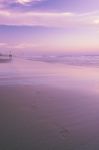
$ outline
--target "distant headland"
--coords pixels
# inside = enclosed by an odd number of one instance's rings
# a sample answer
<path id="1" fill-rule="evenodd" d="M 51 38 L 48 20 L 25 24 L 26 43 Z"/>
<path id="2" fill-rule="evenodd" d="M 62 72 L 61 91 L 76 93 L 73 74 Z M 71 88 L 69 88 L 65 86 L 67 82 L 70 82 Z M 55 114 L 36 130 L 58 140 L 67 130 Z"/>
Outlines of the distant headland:
<path id="1" fill-rule="evenodd" d="M 8 62 L 12 60 L 12 56 L 11 52 L 8 54 L 6 54 L 0 53 L 0 63 L 4 63 Z"/>

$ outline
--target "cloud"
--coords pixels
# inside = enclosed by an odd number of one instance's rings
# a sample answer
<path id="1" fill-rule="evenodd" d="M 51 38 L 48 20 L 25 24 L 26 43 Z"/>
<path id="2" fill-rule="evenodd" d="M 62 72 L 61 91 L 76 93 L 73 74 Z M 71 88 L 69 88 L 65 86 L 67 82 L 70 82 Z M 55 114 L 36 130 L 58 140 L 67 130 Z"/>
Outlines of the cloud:
<path id="1" fill-rule="evenodd" d="M 20 12 L 8 10 L 2 10 L 1 8 L 0 13 L 0 24 L 9 25 L 21 25 L 34 26 L 38 26 L 55 27 L 60 27 L 64 28 L 71 27 L 94 27 L 98 25 L 99 25 L 99 11 L 90 12 L 86 13 L 82 13 L 64 12 L 43 12 L 31 11 L 23 12 L 25 13 L 18 11 Z M 31 1 L 33 2 L 33 0 L 24 0 L 24 3 L 27 3 Z M 17 1 L 21 1 L 23 0 L 19 0 Z M 35 0 L 37 1 L 39 0 Z"/>
<path id="2" fill-rule="evenodd" d="M 31 3 L 34 3 L 37 2 L 35 3 L 40 2 L 43 0 L 17 0 L 16 2 L 21 4 L 24 5 L 31 5 Z"/>
<path id="3" fill-rule="evenodd" d="M 57 13 L 43 12 L 39 13 L 41 12 L 23 12 L 25 13 L 17 12 L 13 12 L 13 13 L 9 11 L 3 10 L 4 11 L 0 11 L 0 24 L 9 25 L 28 25 L 35 26 L 33 25 L 40 26 L 55 27 L 60 26 L 58 27 L 63 26 L 65 26 L 69 21 L 70 23 L 70 19 L 74 16 L 74 14 L 69 12 Z"/>
<path id="4" fill-rule="evenodd" d="M 10 48 L 13 46 L 13 48 L 18 49 L 23 49 L 34 48 L 38 46 L 38 45 L 31 43 L 21 43 L 17 44 L 7 46 Z"/>
<path id="5" fill-rule="evenodd" d="M 16 2 L 18 3 L 25 4 L 31 3 L 33 0 L 17 0 Z"/>
<path id="6" fill-rule="evenodd" d="M 2 9 L 6 9 L 12 11 L 10 10 L 23 11 L 28 10 L 26 9 L 27 7 L 29 12 L 29 8 L 30 8 L 42 2 L 46 0 L 0 0 L 0 8 Z"/>
<path id="7" fill-rule="evenodd" d="M 31 43 L 26 43 L 20 42 L 22 43 L 18 42 L 20 43 L 11 44 L 7 43 L 2 43 L 1 41 L 0 46 L 0 48 L 11 49 L 12 49 L 12 47 L 15 49 L 28 49 L 37 48 L 43 45 L 40 44 L 38 45 L 39 44 Z"/>

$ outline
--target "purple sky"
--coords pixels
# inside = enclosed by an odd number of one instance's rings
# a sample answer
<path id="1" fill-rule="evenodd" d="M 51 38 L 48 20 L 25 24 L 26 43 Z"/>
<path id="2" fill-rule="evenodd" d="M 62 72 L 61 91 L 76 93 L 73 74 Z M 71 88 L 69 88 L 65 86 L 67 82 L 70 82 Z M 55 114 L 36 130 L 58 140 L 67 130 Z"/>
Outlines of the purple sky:
<path id="1" fill-rule="evenodd" d="M 98 11 L 99 4 L 99 0 L 43 0 L 0 0 L 0 48 L 1 50 L 14 49 L 17 51 L 31 51 L 39 53 L 45 52 L 49 53 L 74 52 L 96 52 L 96 54 L 99 50 L 99 9 Z"/>

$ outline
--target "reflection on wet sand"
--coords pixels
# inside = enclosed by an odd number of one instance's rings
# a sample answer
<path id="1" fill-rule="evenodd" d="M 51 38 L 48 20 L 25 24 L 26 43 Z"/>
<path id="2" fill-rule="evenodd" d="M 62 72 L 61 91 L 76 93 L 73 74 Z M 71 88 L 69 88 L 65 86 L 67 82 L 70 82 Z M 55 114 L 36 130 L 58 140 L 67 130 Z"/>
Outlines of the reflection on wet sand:
<path id="1" fill-rule="evenodd" d="M 28 61 L 18 59 L 20 60 L 15 60 L 10 63 L 5 63 L 0 64 L 0 125 L 0 144 L 4 150 L 8 149 L 13 150 L 21 149 L 28 150 L 26 149 L 33 150 L 55 150 L 90 150 L 99 149 L 99 129 L 98 131 L 99 123 L 99 95 L 98 90 L 99 74 L 99 70 L 98 68 L 71 66 L 56 63 L 56 64 L 33 61 Z"/>

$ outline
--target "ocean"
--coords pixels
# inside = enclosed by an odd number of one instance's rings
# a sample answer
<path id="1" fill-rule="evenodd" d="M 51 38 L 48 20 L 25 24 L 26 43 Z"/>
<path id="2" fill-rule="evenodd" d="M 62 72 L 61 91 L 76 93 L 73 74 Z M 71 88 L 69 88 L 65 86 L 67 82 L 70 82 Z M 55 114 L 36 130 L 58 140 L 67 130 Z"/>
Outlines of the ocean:
<path id="1" fill-rule="evenodd" d="M 53 87 L 64 88 L 68 88 L 72 86 L 72 87 L 77 88 L 89 89 L 89 87 L 91 91 L 91 87 L 93 87 L 92 91 L 98 90 L 99 74 L 99 56 L 31 56 L 24 57 L 14 58 L 10 62 L 6 63 L 0 63 L 0 83 L 1 85 L 5 84 L 7 85 L 26 84 L 42 84 L 49 85 Z"/>

